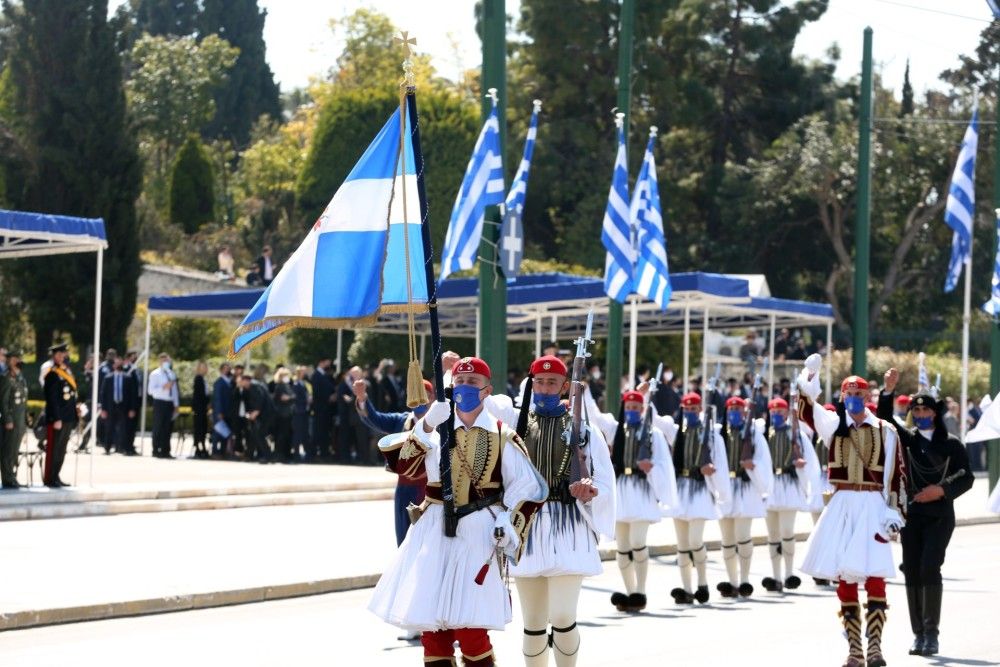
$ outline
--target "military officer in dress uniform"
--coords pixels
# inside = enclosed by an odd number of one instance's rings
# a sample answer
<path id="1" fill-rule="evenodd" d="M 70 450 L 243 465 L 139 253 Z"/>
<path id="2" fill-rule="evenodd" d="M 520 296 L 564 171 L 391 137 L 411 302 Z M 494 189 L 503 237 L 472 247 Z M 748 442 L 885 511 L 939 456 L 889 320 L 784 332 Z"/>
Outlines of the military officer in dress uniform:
<path id="1" fill-rule="evenodd" d="M 45 411 L 48 433 L 43 476 L 43 483 L 50 488 L 69 486 L 59 478 L 59 473 L 64 462 L 68 441 L 73 429 L 77 422 L 77 383 L 67 363 L 68 347 L 66 343 L 58 343 L 49 348 L 52 364 L 46 371 L 43 380 L 45 403 Z"/>
<path id="2" fill-rule="evenodd" d="M 20 447 L 26 428 L 28 387 L 25 379 L 21 372 L 21 354 L 17 351 L 11 351 L 8 355 L 7 371 L 0 377 L 0 419 L 2 419 L 2 432 L 0 436 L 0 475 L 3 489 L 17 489 L 21 487 L 16 478 L 17 463 Z"/>
<path id="3" fill-rule="evenodd" d="M 908 469 L 907 486 L 908 509 L 906 526 L 902 530 L 903 567 L 911 626 L 915 639 L 909 653 L 913 655 L 933 656 L 939 651 L 938 633 L 942 595 L 941 567 L 955 525 L 954 500 L 972 487 L 974 479 L 965 447 L 959 439 L 948 433 L 943 421 L 944 405 L 924 389 L 908 400 L 914 429 L 898 424 L 897 429 Z M 889 419 L 899 374 L 894 367 L 885 373 L 884 389 L 880 395 L 878 409 L 880 418 Z M 899 406 L 901 396 L 894 401 Z"/>

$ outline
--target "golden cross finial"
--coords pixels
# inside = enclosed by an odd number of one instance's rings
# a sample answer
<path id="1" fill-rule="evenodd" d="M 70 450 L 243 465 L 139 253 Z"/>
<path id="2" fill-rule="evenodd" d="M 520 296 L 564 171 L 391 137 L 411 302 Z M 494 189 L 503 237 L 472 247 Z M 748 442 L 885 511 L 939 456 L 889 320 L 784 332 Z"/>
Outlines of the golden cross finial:
<path id="1" fill-rule="evenodd" d="M 400 37 L 394 38 L 394 42 L 398 45 L 401 45 L 403 49 L 404 57 L 408 59 L 412 54 L 410 47 L 411 45 L 415 46 L 417 42 L 416 38 L 410 38 L 407 31 L 401 31 Z"/>

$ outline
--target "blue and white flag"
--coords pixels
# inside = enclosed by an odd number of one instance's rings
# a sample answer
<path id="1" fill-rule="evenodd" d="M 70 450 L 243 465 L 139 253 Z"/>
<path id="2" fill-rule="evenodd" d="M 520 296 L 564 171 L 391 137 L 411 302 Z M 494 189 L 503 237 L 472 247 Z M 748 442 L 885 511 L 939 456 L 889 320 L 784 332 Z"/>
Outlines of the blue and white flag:
<path id="1" fill-rule="evenodd" d="M 1000 3 L 997 2 L 997 0 L 986 0 L 993 14 L 994 18 L 1000 19 Z"/>
<path id="2" fill-rule="evenodd" d="M 970 254 L 975 204 L 975 164 L 978 140 L 978 111 L 974 111 L 972 119 L 966 131 L 953 175 L 946 204 L 945 222 L 954 230 L 952 252 L 944 289 L 947 294 L 956 288 L 964 264 L 971 260 Z"/>
<path id="3" fill-rule="evenodd" d="M 983 304 L 982 309 L 996 320 L 1000 320 L 1000 209 L 996 209 L 997 219 L 996 224 L 998 241 L 993 276 L 991 282 L 991 296 L 990 300 Z"/>
<path id="4" fill-rule="evenodd" d="M 926 355 L 922 351 L 918 355 L 918 389 L 930 389 L 930 384 L 928 371 L 925 363 Z"/>
<path id="5" fill-rule="evenodd" d="M 623 304 L 633 289 L 633 276 L 636 255 L 630 221 L 626 149 L 623 126 L 624 114 L 618 114 L 616 119 L 618 146 L 611 186 L 602 227 L 601 240 L 607 251 L 604 285 L 607 296 Z"/>
<path id="6" fill-rule="evenodd" d="M 401 144 L 399 111 L 394 112 L 343 182 L 298 249 L 288 260 L 233 335 L 229 352 L 232 356 L 291 328 L 346 328 L 374 323 L 381 313 L 426 312 L 428 296 L 421 231 L 421 213 L 412 140 L 412 119 L 407 115 Z M 409 287 L 407 281 L 407 246 L 409 257 Z"/>
<path id="7" fill-rule="evenodd" d="M 669 274 L 665 239 L 659 195 L 655 161 L 653 154 L 656 138 L 657 128 L 652 126 L 649 138 L 630 208 L 630 217 L 633 228 L 638 232 L 638 260 L 635 272 L 634 292 L 655 302 L 662 310 L 666 310 L 672 294 Z"/>
<path id="8" fill-rule="evenodd" d="M 517 276 L 523 255 L 524 248 L 523 213 L 531 162 L 537 131 L 538 116 L 542 102 L 535 99 L 522 158 L 505 201 L 505 213 L 500 236 L 500 267 L 507 279 L 512 280 Z"/>
<path id="9" fill-rule="evenodd" d="M 503 204 L 505 192 L 495 89 L 491 89 L 493 107 L 479 135 L 453 208 L 443 248 L 440 282 L 452 273 L 473 267 L 480 246 L 486 206 Z"/>

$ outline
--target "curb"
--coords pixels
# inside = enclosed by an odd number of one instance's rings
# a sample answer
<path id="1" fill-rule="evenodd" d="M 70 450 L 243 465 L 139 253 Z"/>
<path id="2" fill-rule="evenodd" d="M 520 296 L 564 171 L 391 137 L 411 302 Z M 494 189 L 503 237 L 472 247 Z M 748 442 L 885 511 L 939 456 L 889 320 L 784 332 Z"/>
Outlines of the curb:
<path id="1" fill-rule="evenodd" d="M 304 582 L 255 587 L 225 591 L 169 596 L 139 600 L 59 608 L 0 613 L 0 632 L 26 629 L 50 625 L 103 620 L 193 610 L 294 598 L 374 587 L 381 575 L 369 574 Z M 965 517 L 956 521 L 956 528 L 1000 523 L 1000 516 Z M 649 546 L 651 557 L 675 555 L 678 551 L 675 544 Z M 613 560 L 616 553 L 613 549 L 600 549 L 601 561 Z M 719 539 L 705 542 L 709 551 L 718 551 L 721 545 Z M 753 542 L 755 546 L 767 545 L 767 537 L 755 535 Z M 800 532 L 795 535 L 796 541 L 806 541 L 808 533 Z"/>

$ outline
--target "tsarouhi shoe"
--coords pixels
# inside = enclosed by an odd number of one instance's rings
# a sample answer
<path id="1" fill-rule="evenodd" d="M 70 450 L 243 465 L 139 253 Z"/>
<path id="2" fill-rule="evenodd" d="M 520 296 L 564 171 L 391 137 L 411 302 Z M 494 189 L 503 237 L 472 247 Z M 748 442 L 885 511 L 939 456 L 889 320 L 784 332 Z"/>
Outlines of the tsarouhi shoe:
<path id="1" fill-rule="evenodd" d="M 754 587 L 750 583 L 746 582 L 739 585 L 738 592 L 741 597 L 750 597 L 754 591 Z"/>
<path id="2" fill-rule="evenodd" d="M 698 587 L 694 595 L 695 600 L 700 604 L 704 604 L 707 603 L 710 597 L 708 586 L 699 586 Z"/>
<path id="3" fill-rule="evenodd" d="M 673 588 L 670 593 L 676 604 L 693 604 L 695 599 L 693 595 L 682 588 Z"/>
<path id="4" fill-rule="evenodd" d="M 639 593 L 633 593 L 628 596 L 628 610 L 634 612 L 642 611 L 646 607 L 647 603 L 646 595 Z"/>
<path id="5" fill-rule="evenodd" d="M 782 584 L 777 580 L 771 577 L 765 577 L 762 581 L 762 585 L 764 589 L 770 592 L 782 592 Z"/>
<path id="6" fill-rule="evenodd" d="M 717 589 L 723 598 L 732 598 L 737 597 L 737 593 L 735 587 L 731 583 L 727 582 L 722 582 L 717 585 Z"/>
<path id="7" fill-rule="evenodd" d="M 618 611 L 627 611 L 629 604 L 629 597 L 626 593 L 616 592 L 611 595 L 611 603 L 615 606 Z"/>
<path id="8" fill-rule="evenodd" d="M 784 583 L 784 587 L 791 590 L 797 589 L 801 584 L 801 580 L 798 576 L 794 575 L 790 575 L 785 579 Z"/>

